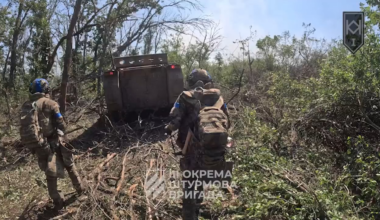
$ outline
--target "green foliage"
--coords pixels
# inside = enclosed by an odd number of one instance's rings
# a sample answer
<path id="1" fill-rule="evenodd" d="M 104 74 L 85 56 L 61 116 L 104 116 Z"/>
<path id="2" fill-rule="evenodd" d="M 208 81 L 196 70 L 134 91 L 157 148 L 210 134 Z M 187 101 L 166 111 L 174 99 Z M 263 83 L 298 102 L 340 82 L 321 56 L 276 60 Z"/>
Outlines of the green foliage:
<path id="1" fill-rule="evenodd" d="M 271 149 L 280 132 L 257 119 L 257 114 L 252 108 L 245 108 L 244 113 L 239 117 L 238 121 L 241 126 L 237 129 L 239 132 L 234 134 L 235 139 L 240 140 L 238 143 L 241 147 L 234 153 L 232 157 L 235 161 L 236 165 L 234 173 L 236 183 L 241 186 L 239 194 L 239 205 L 231 209 L 239 214 L 239 219 L 340 219 L 343 217 L 354 219 L 355 213 L 351 211 L 352 207 L 352 199 L 344 189 L 338 190 L 331 188 L 335 185 L 331 182 L 332 175 L 328 166 L 321 165 L 317 168 L 311 164 L 300 163 L 290 161 L 285 157 L 278 156 Z"/>
<path id="2" fill-rule="evenodd" d="M 235 126 L 231 132 L 239 147 L 229 157 L 236 162 L 234 180 L 237 184 L 238 202 L 226 207 L 218 199 L 210 209 L 216 213 L 232 213 L 234 219 L 378 219 L 380 214 L 380 154 L 379 150 L 380 114 L 380 37 L 377 29 L 380 24 L 379 7 L 377 1 L 367 0 L 367 5 L 360 4 L 366 15 L 365 45 L 353 56 L 338 40 L 329 42 L 314 37 L 315 30 L 308 24 L 302 25 L 305 29 L 302 36 L 292 36 L 289 32 L 257 39 L 252 29 L 248 37 L 234 42 L 240 49 L 239 56 L 224 54 L 217 50 L 219 35 L 204 33 L 185 42 L 186 26 L 178 25 L 165 38 L 160 35 L 166 31 L 160 26 L 154 25 L 139 33 L 140 37 L 127 47 L 126 54 L 132 55 L 153 53 L 152 51 L 167 53 L 169 62 L 179 63 L 185 76 L 194 68 L 202 67 L 208 70 L 217 84 L 223 87 L 223 95 L 228 96 L 238 90 L 240 73 L 244 70 L 243 83 L 240 94 L 232 103 L 239 109 L 238 116 L 233 116 Z M 21 26 L 22 34 L 30 32 L 30 38 L 19 45 L 16 84 L 19 91 L 17 96 L 0 101 L 11 107 L 27 97 L 27 86 L 34 77 L 48 77 L 48 58 L 53 49 L 53 25 L 49 18 L 49 1 L 27 2 L 28 13 L 25 24 Z M 108 50 L 113 49 L 116 38 L 113 34 L 107 37 L 104 32 L 109 26 L 93 27 L 75 39 L 76 44 L 73 59 L 73 78 L 79 81 L 90 73 L 96 76 L 99 69 L 108 69 L 112 63 L 106 62 L 99 68 L 99 61 L 111 60 Z M 14 31 L 16 7 L 0 7 L 0 18 L 4 21 L 0 26 L 0 65 L 4 66 L 1 82 L 6 83 L 9 67 L 5 64 Z M 113 21 L 147 9 L 156 9 L 160 15 L 163 9 L 157 1 L 145 0 L 128 2 L 119 5 L 119 10 L 113 10 L 108 18 Z M 95 99 L 98 83 L 93 80 L 84 82 L 80 96 Z M 0 198 L 15 202 L 21 198 L 16 190 L 3 190 Z M 84 15 L 79 19 L 80 26 L 87 22 L 93 6 L 87 3 L 83 10 Z M 101 13 L 94 19 L 94 23 L 102 23 L 107 19 L 107 13 Z M 51 84 L 58 86 L 60 81 L 58 76 L 50 76 Z M 114 29 L 121 28 L 124 23 L 115 21 Z M 66 15 L 58 14 L 55 18 L 66 19 Z M 229 214 L 224 214 L 221 218 L 231 219 Z M 254 45 L 258 49 L 258 53 L 252 53 Z M 64 34 L 67 27 L 62 27 Z"/>
<path id="3" fill-rule="evenodd" d="M 45 1 L 33 2 L 31 3 L 31 7 L 33 15 L 28 21 L 33 28 L 31 32 L 31 38 L 32 43 L 31 48 L 31 55 L 26 58 L 30 61 L 30 70 L 31 78 L 35 78 L 42 77 L 47 78 L 49 70 L 47 69 L 48 65 L 49 57 L 48 57 L 51 52 L 52 48 L 51 29 L 48 19 L 49 13 L 48 14 L 47 4 L 46 0 Z"/>
<path id="4" fill-rule="evenodd" d="M 246 72 L 244 88 L 245 94 L 239 99 L 245 103 L 239 106 L 240 113 L 235 119 L 234 138 L 237 142 L 238 147 L 231 157 L 236 163 L 234 180 L 238 183 L 238 203 L 226 208 L 218 208 L 219 212 L 235 213 L 225 218 L 247 219 L 378 219 L 380 215 L 379 201 L 380 195 L 380 165 L 379 142 L 380 120 L 379 61 L 380 63 L 379 38 L 377 28 L 380 23 L 377 2 L 367 1 L 368 6 L 362 5 L 362 9 L 368 15 L 365 45 L 353 56 L 339 41 L 328 42 L 312 37 L 315 30 L 308 24 L 304 24 L 305 32 L 301 38 L 292 37 L 288 31 L 280 35 L 258 39 L 256 45 L 259 51 L 250 66 L 248 59 L 250 37 L 240 41 L 243 58 L 226 58 L 219 54 L 215 57 L 215 62 L 209 65 L 210 72 L 215 72 L 219 83 L 236 89 L 236 72 L 244 68 Z M 252 88 L 248 83 L 253 83 L 257 84 Z"/>

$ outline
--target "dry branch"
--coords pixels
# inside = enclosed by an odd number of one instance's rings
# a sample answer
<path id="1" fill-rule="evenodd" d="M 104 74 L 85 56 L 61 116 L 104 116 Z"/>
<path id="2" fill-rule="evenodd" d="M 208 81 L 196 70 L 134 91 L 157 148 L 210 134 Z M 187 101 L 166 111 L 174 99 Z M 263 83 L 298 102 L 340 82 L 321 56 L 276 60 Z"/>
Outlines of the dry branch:
<path id="1" fill-rule="evenodd" d="M 151 203 L 147 195 L 145 197 L 147 205 L 147 213 L 149 220 L 152 220 L 152 211 L 150 203 Z M 150 164 L 147 172 L 145 178 L 145 183 L 143 184 L 145 191 L 146 189 L 145 184 L 147 182 L 149 174 L 150 174 L 152 168 L 155 163 L 155 161 L 156 160 L 152 159 L 150 160 Z"/>
<path id="2" fill-rule="evenodd" d="M 94 149 L 98 147 L 98 144 L 97 146 L 90 148 L 84 153 L 79 155 L 77 155 L 73 158 L 76 160 L 86 155 L 92 151 Z"/>
<path id="3" fill-rule="evenodd" d="M 90 24 L 96 17 L 98 13 L 104 9 L 104 8 L 108 7 L 111 3 L 108 3 L 106 4 L 100 8 L 95 10 L 94 13 L 91 18 L 87 21 L 85 25 L 72 35 L 72 36 L 76 36 L 81 34 L 86 30 L 93 27 L 101 25 L 102 24 Z M 49 57 L 48 67 L 46 69 L 46 73 L 44 74 L 48 74 L 51 70 L 53 67 L 58 51 L 59 47 L 64 43 L 64 41 L 69 37 L 66 35 L 61 38 L 60 39 L 57 44 L 53 50 L 53 52 Z"/>
<path id="4" fill-rule="evenodd" d="M 127 154 L 130 152 L 128 151 L 124 154 L 122 165 L 122 169 L 120 173 L 120 177 L 117 183 L 117 186 L 114 192 L 113 203 L 110 207 L 112 211 L 113 218 L 114 220 L 118 220 L 120 218 L 115 214 L 114 210 L 115 210 L 114 202 L 116 201 L 116 197 L 118 196 L 125 178 L 125 167 L 127 159 Z"/>
<path id="5" fill-rule="evenodd" d="M 242 84 L 242 80 L 244 73 L 244 69 L 243 69 L 240 76 L 239 81 L 239 85 L 238 90 L 230 99 L 226 104 L 230 103 L 238 94 L 240 92 Z"/>
<path id="6" fill-rule="evenodd" d="M 98 166 L 92 173 L 92 177 L 96 182 L 97 180 L 97 184 L 95 188 L 96 190 L 99 185 L 99 181 L 100 182 L 101 175 L 100 175 L 104 166 L 110 162 L 110 161 L 118 154 L 114 153 L 110 155 L 109 155 L 107 159 Z"/>
<path id="7" fill-rule="evenodd" d="M 74 132 L 82 129 L 86 129 L 86 127 L 82 126 L 80 127 L 78 127 L 66 132 L 66 135 Z"/>

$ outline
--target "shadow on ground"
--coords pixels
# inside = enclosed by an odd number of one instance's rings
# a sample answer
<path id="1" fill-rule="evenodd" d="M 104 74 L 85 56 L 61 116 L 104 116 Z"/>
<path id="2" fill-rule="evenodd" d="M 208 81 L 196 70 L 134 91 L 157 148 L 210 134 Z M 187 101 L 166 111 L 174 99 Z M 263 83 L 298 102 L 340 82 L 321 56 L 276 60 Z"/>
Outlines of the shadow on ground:
<path id="1" fill-rule="evenodd" d="M 24 209 L 23 213 L 17 218 L 20 220 L 47 220 L 63 214 L 56 210 L 55 210 L 52 204 L 45 204 L 47 203 L 39 204 L 35 204 L 34 199 L 32 199 L 29 203 Z M 76 195 L 71 196 L 65 200 L 66 206 L 68 206 L 72 204 L 76 201 Z"/>
<path id="2" fill-rule="evenodd" d="M 120 115 L 111 117 L 111 116 L 100 117 L 92 126 L 76 137 L 71 139 L 68 143 L 78 150 L 84 152 L 90 149 L 93 154 L 101 156 L 105 156 L 110 153 L 118 153 L 139 142 L 142 143 L 161 141 L 165 139 L 164 131 L 164 127 L 168 120 L 168 114 L 171 109 L 163 109 L 159 111 L 144 111 L 139 113 L 135 112 L 124 114 L 121 118 Z"/>

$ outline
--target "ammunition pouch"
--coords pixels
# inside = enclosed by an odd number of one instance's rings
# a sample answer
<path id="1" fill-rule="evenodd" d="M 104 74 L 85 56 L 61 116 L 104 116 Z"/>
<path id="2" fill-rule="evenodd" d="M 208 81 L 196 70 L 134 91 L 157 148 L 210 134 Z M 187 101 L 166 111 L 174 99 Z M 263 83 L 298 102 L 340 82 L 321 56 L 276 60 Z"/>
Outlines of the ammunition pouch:
<path id="1" fill-rule="evenodd" d="M 47 176 L 55 177 L 60 178 L 64 178 L 64 166 L 62 157 L 56 152 L 52 152 L 49 154 L 48 161 L 48 165 L 46 171 L 45 171 Z"/>
<path id="2" fill-rule="evenodd" d="M 54 133 L 53 135 L 48 138 L 47 137 L 50 147 L 51 151 L 48 158 L 48 162 L 46 172 L 45 170 L 46 175 L 59 178 L 64 178 L 65 174 L 64 173 L 64 162 L 61 153 L 60 149 L 60 145 L 61 145 L 59 137 L 57 133 Z"/>

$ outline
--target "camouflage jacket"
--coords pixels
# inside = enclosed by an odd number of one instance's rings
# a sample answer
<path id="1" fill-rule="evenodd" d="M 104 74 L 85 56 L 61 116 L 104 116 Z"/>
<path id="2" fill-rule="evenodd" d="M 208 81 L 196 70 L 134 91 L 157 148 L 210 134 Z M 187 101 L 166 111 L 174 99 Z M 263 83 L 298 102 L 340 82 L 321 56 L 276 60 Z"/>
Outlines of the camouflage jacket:
<path id="1" fill-rule="evenodd" d="M 30 95 L 30 101 L 36 101 L 37 108 L 38 112 L 38 121 L 40 126 L 41 126 L 44 137 L 49 137 L 53 135 L 57 128 L 63 131 L 64 132 L 66 128 L 66 124 L 63 119 L 63 116 L 61 115 L 58 103 L 51 99 L 50 99 L 48 94 L 40 93 L 35 93 Z"/>

